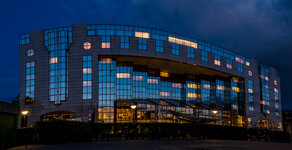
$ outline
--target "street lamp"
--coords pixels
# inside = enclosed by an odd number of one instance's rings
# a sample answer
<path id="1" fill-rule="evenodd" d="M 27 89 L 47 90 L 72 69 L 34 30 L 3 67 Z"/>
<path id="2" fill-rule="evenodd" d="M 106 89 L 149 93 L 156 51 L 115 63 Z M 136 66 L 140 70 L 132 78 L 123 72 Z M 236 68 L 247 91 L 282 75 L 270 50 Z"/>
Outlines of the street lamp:
<path id="1" fill-rule="evenodd" d="M 25 116 L 29 113 L 27 112 L 29 111 L 25 110 L 20 113 Z"/>
<path id="2" fill-rule="evenodd" d="M 217 114 L 218 111 L 216 110 L 211 111 L 214 113 L 212 114 Z"/>

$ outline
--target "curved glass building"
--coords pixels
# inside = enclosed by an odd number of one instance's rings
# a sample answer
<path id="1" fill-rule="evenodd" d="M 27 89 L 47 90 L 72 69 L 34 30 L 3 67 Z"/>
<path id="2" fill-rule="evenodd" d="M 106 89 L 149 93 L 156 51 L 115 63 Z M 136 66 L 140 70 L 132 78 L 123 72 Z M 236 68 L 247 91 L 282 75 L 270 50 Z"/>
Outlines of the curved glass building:
<path id="1" fill-rule="evenodd" d="M 60 119 L 106 123 L 128 123 L 132 122 L 143 123 L 206 123 L 231 126 L 273 128 L 282 130 L 280 91 L 280 80 L 278 74 L 273 68 L 258 64 L 256 60 L 234 53 L 224 48 L 187 36 L 162 30 L 126 25 L 89 25 L 84 24 L 58 28 L 41 30 L 20 35 L 20 94 L 21 116 L 19 120 L 21 126 L 29 126 L 40 120 Z"/>

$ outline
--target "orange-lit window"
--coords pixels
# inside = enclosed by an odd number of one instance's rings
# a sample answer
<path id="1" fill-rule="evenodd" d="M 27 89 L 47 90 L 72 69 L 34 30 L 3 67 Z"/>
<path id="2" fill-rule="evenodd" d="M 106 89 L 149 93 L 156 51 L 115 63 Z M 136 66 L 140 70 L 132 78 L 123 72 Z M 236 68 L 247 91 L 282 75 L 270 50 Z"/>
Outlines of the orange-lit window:
<path id="1" fill-rule="evenodd" d="M 278 92 L 278 89 L 276 88 L 274 88 L 274 92 Z"/>
<path id="2" fill-rule="evenodd" d="M 117 78 L 130 78 L 130 73 L 117 73 Z"/>
<path id="3" fill-rule="evenodd" d="M 264 104 L 263 105 L 266 103 L 264 102 L 266 101 L 262 100 L 261 99 L 260 104 Z"/>
<path id="4" fill-rule="evenodd" d="M 218 66 L 222 65 L 220 64 L 222 63 L 218 60 L 214 60 L 214 64 Z"/>
<path id="5" fill-rule="evenodd" d="M 142 81 L 143 80 L 143 76 L 133 76 L 133 80 L 136 81 Z"/>
<path id="6" fill-rule="evenodd" d="M 250 66 L 250 62 L 246 61 L 246 66 Z"/>
<path id="7" fill-rule="evenodd" d="M 238 78 L 234 77 L 232 77 L 232 81 L 238 83 Z"/>
<path id="8" fill-rule="evenodd" d="M 102 42 L 102 48 L 110 48 L 110 43 L 108 42 Z"/>
<path id="9" fill-rule="evenodd" d="M 111 64 L 112 63 L 112 59 L 110 58 L 101 58 L 100 62 L 102 63 L 100 64 Z"/>
<path id="10" fill-rule="evenodd" d="M 188 88 L 192 88 L 197 89 L 197 87 L 198 89 L 197 84 L 188 83 L 187 86 Z"/>
<path id="11" fill-rule="evenodd" d="M 135 33 L 135 37 L 142 38 L 147 38 L 148 40 L 149 37 L 149 33 L 147 32 L 140 32 L 136 31 Z"/>
<path id="12" fill-rule="evenodd" d="M 91 47 L 91 43 L 89 42 L 85 42 L 83 45 L 83 46 L 85 50 L 89 50 Z"/>
<path id="13" fill-rule="evenodd" d="M 253 93 L 253 89 L 248 89 L 249 94 L 250 93 Z"/>
<path id="14" fill-rule="evenodd" d="M 220 90 L 224 90 L 224 86 L 222 85 L 217 85 L 217 89 Z"/>
<path id="15" fill-rule="evenodd" d="M 49 63 L 52 64 L 57 63 L 58 62 L 58 58 L 56 57 L 52 57 L 51 59 L 50 57 Z"/>
<path id="16" fill-rule="evenodd" d="M 158 84 L 158 80 L 156 79 L 147 79 L 147 83 L 156 84 Z"/>
<path id="17" fill-rule="evenodd" d="M 169 42 L 183 45 L 195 48 L 197 49 L 197 43 L 196 43 L 189 41 L 177 38 L 173 37 L 168 37 Z"/>
<path id="18" fill-rule="evenodd" d="M 206 89 L 210 89 L 210 85 L 208 84 L 204 84 L 204 88 Z"/>
<path id="19" fill-rule="evenodd" d="M 197 98 L 197 94 L 195 93 L 187 93 L 187 97 L 193 98 Z"/>
<path id="20" fill-rule="evenodd" d="M 170 75 L 166 72 L 160 72 L 160 76 L 163 77 L 168 77 Z"/>
<path id="21" fill-rule="evenodd" d="M 232 87 L 232 90 L 238 92 L 241 90 L 237 87 Z"/>
<path id="22" fill-rule="evenodd" d="M 92 72 L 92 68 L 83 68 L 83 74 L 91 74 Z"/>
<path id="23" fill-rule="evenodd" d="M 278 85 L 277 81 L 275 79 L 274 81 L 274 85 Z"/>
<path id="24" fill-rule="evenodd" d="M 269 80 L 268 76 L 266 76 L 265 79 L 267 82 Z"/>
<path id="25" fill-rule="evenodd" d="M 160 92 L 160 96 L 169 96 L 169 92 Z"/>

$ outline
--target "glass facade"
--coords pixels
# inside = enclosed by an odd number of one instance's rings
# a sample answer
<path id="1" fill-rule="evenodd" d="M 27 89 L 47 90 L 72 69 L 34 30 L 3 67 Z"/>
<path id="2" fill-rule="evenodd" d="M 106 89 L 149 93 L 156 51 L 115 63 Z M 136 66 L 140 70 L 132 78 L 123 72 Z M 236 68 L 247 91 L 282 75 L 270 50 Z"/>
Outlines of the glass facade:
<path id="1" fill-rule="evenodd" d="M 268 67 L 263 65 L 259 65 L 259 70 L 260 86 L 260 95 L 261 99 L 260 101 L 261 107 L 261 111 L 266 114 L 270 114 L 270 104 L 269 87 L 269 80 L 270 76 L 269 69 Z"/>
<path id="2" fill-rule="evenodd" d="M 83 56 L 83 95 L 83 99 L 92 99 L 92 57 L 90 56 Z"/>
<path id="3" fill-rule="evenodd" d="M 172 43 L 172 54 L 175 55 L 179 55 L 180 53 L 179 48 L 179 44 Z"/>
<path id="4" fill-rule="evenodd" d="M 248 95 L 249 107 L 248 107 L 250 111 L 254 111 L 254 103 L 253 88 L 253 81 L 252 80 L 248 80 Z"/>
<path id="5" fill-rule="evenodd" d="M 221 80 L 212 78 L 208 79 L 201 79 L 194 75 L 188 74 L 188 75 L 169 72 L 164 72 L 158 69 L 149 68 L 147 65 L 143 66 L 127 61 L 117 61 L 119 57 L 106 57 L 100 56 L 98 69 L 99 87 L 99 93 L 98 118 L 99 122 L 131 122 L 135 121 L 142 122 L 177 122 L 179 117 L 196 115 L 203 118 L 209 117 L 212 118 L 212 108 L 221 112 L 214 118 L 222 118 L 222 114 L 230 114 L 230 112 L 222 108 L 228 107 L 227 110 L 235 110 L 237 115 L 244 115 L 239 113 L 239 109 L 245 109 L 238 106 L 240 102 L 240 98 L 243 98 L 243 94 L 238 94 L 243 89 L 239 85 L 239 79 L 235 82 L 231 79 L 225 79 Z M 227 101 L 231 94 L 232 96 L 232 101 Z M 224 120 L 219 123 L 223 124 Z M 131 108 L 135 105 L 135 109 Z M 235 90 L 230 91 L 231 88 Z"/>
<path id="6" fill-rule="evenodd" d="M 25 100 L 25 104 L 32 104 L 34 103 L 35 93 L 35 62 L 31 61 L 33 62 L 27 62 L 25 68 L 26 68 L 25 71 L 25 76 L 26 74 L 25 81 L 25 95 L 26 99 Z"/>
<path id="7" fill-rule="evenodd" d="M 65 101 L 67 96 L 68 90 L 68 49 L 70 45 L 72 42 L 72 28 L 70 27 L 63 27 L 65 28 L 60 28 L 45 30 L 45 37 L 44 35 L 45 45 L 49 52 L 49 78 L 50 76 L 49 83 L 49 99 L 50 101 L 55 103 L 56 104 L 61 104 L 61 101 Z"/>
<path id="8" fill-rule="evenodd" d="M 275 114 L 278 116 L 280 116 L 280 112 L 279 99 L 279 88 L 278 83 L 275 79 L 274 84 L 275 88 L 274 89 L 275 103 Z"/>

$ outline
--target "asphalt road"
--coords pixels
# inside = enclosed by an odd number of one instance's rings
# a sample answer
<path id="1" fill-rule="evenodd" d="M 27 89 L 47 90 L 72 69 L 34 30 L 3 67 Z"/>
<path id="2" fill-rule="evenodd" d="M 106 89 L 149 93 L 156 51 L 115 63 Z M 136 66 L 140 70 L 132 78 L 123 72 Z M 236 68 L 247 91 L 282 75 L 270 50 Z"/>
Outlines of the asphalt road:
<path id="1" fill-rule="evenodd" d="M 244 149 L 253 150 L 292 150 L 292 143 L 285 143 L 263 142 L 237 141 L 221 140 L 123 140 L 121 141 L 103 141 L 99 142 L 79 143 L 64 144 L 48 145 L 30 145 L 26 148 L 22 146 L 23 147 L 17 147 L 9 149 L 12 150 L 26 149 L 33 150 L 67 150 L 65 149 L 72 150 L 132 150 L 130 149 L 137 150 L 195 150 L 246 150 Z"/>

